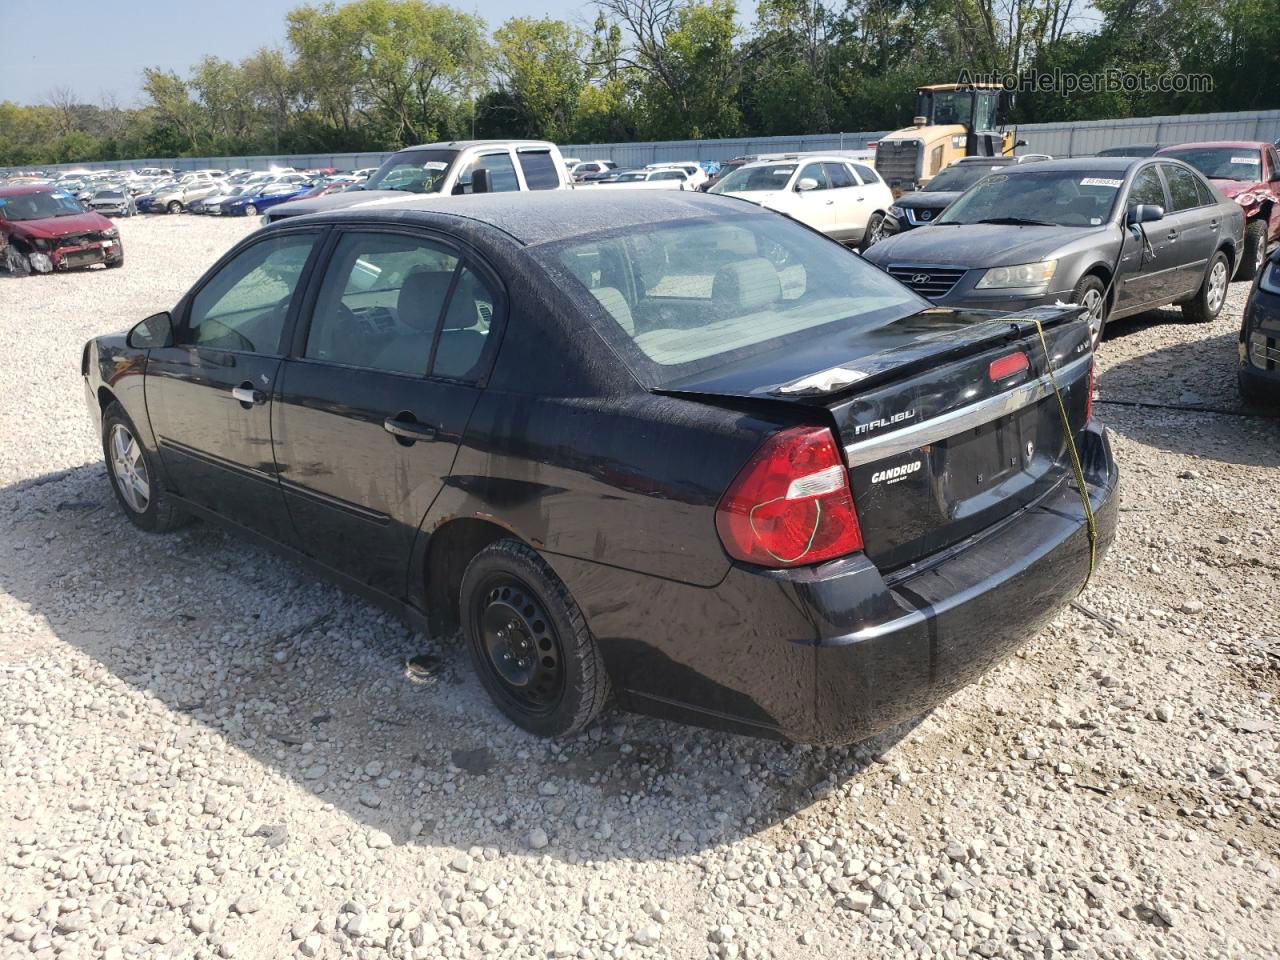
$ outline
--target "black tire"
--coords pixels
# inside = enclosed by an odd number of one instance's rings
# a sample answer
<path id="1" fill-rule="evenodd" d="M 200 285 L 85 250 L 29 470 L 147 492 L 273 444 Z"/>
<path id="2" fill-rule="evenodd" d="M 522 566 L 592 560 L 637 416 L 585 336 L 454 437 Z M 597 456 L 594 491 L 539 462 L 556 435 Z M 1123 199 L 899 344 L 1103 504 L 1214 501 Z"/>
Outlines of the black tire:
<path id="1" fill-rule="evenodd" d="M 1211 259 L 1200 288 L 1191 299 L 1180 305 L 1184 316 L 1189 320 L 1196 323 L 1207 323 L 1213 321 L 1220 312 L 1224 302 L 1230 277 L 1229 263 L 1225 254 L 1220 250 Z"/>
<path id="2" fill-rule="evenodd" d="M 113 452 L 117 428 L 126 431 L 130 438 L 137 438 L 137 430 L 118 402 L 113 401 L 105 409 L 102 420 L 102 442 L 107 471 L 113 491 L 123 512 L 134 525 L 147 532 L 164 533 L 188 523 L 189 517 L 178 510 L 173 500 L 163 489 L 156 463 L 144 446 L 135 439 L 136 452 L 145 472 L 144 479 L 147 485 L 146 502 L 140 508 L 138 498 L 130 493 Z"/>
<path id="3" fill-rule="evenodd" d="M 169 202 L 166 208 L 169 214 L 177 214 L 183 211 L 183 205 L 178 201 L 174 200 Z"/>
<path id="4" fill-rule="evenodd" d="M 1242 256 L 1236 278 L 1243 281 L 1252 280 L 1261 270 L 1266 258 L 1267 236 L 1267 224 L 1265 220 L 1255 219 L 1246 223 Z"/>
<path id="5" fill-rule="evenodd" d="M 123 257 L 122 257 L 114 261 L 107 261 L 105 264 L 107 268 L 118 268 L 123 267 L 124 263 Z"/>
<path id="6" fill-rule="evenodd" d="M 1242 401 L 1245 405 L 1267 409 L 1280 407 L 1280 391 L 1266 392 L 1257 381 L 1247 376 L 1242 372 L 1238 372 L 1237 378 L 1238 390 Z"/>
<path id="7" fill-rule="evenodd" d="M 477 676 L 499 709 L 516 724 L 529 732 L 546 737 L 568 736 L 583 729 L 602 712 L 609 695 L 609 681 L 599 649 L 586 624 L 583 614 L 563 583 L 533 548 L 515 539 L 501 539 L 484 548 L 469 562 L 460 587 L 460 608 L 463 633 Z"/>
<path id="8" fill-rule="evenodd" d="M 1082 278 L 1077 284 L 1072 295 L 1072 303 L 1084 305 L 1089 312 L 1089 321 L 1092 347 L 1096 352 L 1100 345 L 1109 312 L 1106 286 L 1098 276 L 1090 274 Z"/>
<path id="9" fill-rule="evenodd" d="M 858 248 L 861 253 L 885 237 L 884 229 L 885 215 L 877 212 L 870 217 L 864 230 L 864 234 Z"/>

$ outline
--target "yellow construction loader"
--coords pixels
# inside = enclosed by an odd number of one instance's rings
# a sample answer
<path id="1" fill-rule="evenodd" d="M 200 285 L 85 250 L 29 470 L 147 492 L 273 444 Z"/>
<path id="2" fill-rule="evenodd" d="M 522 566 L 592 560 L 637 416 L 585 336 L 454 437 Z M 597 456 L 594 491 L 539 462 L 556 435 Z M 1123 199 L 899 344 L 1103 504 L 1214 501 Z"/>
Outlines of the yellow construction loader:
<path id="1" fill-rule="evenodd" d="M 919 189 L 954 161 L 965 156 L 1008 156 L 1026 141 L 1014 141 L 1014 131 L 1004 130 L 1004 115 L 1012 101 L 999 85 L 967 84 L 937 84 L 917 88 L 917 111 L 912 126 L 895 131 L 879 139 L 876 145 L 875 167 L 895 195 Z"/>

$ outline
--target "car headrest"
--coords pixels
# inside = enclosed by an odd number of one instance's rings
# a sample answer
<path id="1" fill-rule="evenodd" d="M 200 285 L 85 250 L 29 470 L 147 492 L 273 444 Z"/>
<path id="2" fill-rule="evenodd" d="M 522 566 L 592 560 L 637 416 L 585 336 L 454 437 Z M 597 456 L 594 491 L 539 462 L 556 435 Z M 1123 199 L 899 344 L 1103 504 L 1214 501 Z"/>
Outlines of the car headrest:
<path id="1" fill-rule="evenodd" d="M 415 270 L 406 277 L 400 291 L 397 303 L 398 316 L 401 323 L 421 332 L 431 332 L 435 330 L 453 275 L 452 271 Z"/>
<path id="2" fill-rule="evenodd" d="M 758 257 L 725 265 L 718 270 L 713 281 L 712 298 L 719 305 L 746 311 L 757 310 L 778 301 L 781 297 L 781 282 L 776 268 L 768 259 Z"/>
<path id="3" fill-rule="evenodd" d="M 630 335 L 634 335 L 634 321 L 630 307 L 620 290 L 614 287 L 601 287 L 590 289 L 592 294 L 623 329 Z"/>

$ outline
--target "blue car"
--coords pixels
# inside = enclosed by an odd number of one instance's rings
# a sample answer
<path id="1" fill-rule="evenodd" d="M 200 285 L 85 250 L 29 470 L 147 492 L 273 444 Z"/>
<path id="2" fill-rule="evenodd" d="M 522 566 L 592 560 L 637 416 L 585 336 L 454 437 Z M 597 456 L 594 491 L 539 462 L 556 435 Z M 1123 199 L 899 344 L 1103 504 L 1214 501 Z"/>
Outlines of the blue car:
<path id="1" fill-rule="evenodd" d="M 218 206 L 222 215 L 236 215 L 255 216 L 262 210 L 294 198 L 309 189 L 309 185 L 293 183 L 265 183 L 257 190 L 247 192 L 231 199 L 224 201 Z"/>

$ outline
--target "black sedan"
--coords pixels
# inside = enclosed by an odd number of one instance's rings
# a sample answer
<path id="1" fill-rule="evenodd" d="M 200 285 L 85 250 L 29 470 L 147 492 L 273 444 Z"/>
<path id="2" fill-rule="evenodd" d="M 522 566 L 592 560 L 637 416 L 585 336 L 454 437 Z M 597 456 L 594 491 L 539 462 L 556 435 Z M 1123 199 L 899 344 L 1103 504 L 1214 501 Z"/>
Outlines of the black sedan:
<path id="1" fill-rule="evenodd" d="M 288 219 L 247 237 L 208 271 L 171 311 L 85 346 L 81 373 L 122 511 L 142 530 L 165 531 L 189 515 L 216 520 L 298 559 L 443 638 L 460 631 L 482 683 L 508 717 L 539 735 L 565 735 L 592 721 L 612 690 L 622 707 L 716 727 L 812 742 L 851 741 L 918 714 L 982 672 L 1030 637 L 1084 584 L 1114 534 L 1118 476 L 1105 433 L 1091 418 L 1089 329 L 1078 307 L 1004 317 L 939 309 L 835 243 L 791 220 L 735 200 L 695 193 L 545 193 L 430 198 Z M 1081 484 L 1071 481 L 1070 444 L 1082 457 Z M 1065 407 L 1054 398 L 1050 361 Z"/>
<path id="2" fill-rule="evenodd" d="M 1200 323 L 1214 319 L 1224 303 L 1228 282 L 1244 250 L 1244 214 L 1238 205 L 1222 196 L 1194 168 L 1173 159 L 1097 158 L 1093 157 L 1022 164 L 988 175 L 955 200 L 931 226 L 886 239 L 865 251 L 865 258 L 942 306 L 1003 310 L 1063 302 L 1083 305 L 1088 311 L 1096 347 L 1108 319 L 1136 314 L 1171 302 L 1181 307 L 1185 316 Z"/>
<path id="3" fill-rule="evenodd" d="M 1276 250 L 1271 256 L 1256 279 L 1247 301 L 1243 316 L 1239 348 L 1238 385 L 1242 399 L 1248 403 L 1258 405 L 1280 405 L 1280 250 Z"/>

